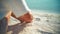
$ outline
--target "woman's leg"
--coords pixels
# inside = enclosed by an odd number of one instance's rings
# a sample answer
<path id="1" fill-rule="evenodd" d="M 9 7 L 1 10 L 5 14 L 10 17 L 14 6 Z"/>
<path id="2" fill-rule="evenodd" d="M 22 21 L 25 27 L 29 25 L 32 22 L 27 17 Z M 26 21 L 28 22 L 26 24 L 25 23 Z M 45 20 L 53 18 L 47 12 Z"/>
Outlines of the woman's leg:
<path id="1" fill-rule="evenodd" d="M 18 16 L 18 20 L 20 20 L 22 22 L 31 23 L 33 19 L 33 17 L 29 12 L 25 14 L 19 17 Z"/>
<path id="2" fill-rule="evenodd" d="M 11 15 L 12 16 L 17 19 L 21 21 L 21 23 L 25 22 L 28 23 L 32 22 L 33 18 L 33 17 L 28 11 L 27 13 L 19 17 L 16 17 L 13 12 Z"/>

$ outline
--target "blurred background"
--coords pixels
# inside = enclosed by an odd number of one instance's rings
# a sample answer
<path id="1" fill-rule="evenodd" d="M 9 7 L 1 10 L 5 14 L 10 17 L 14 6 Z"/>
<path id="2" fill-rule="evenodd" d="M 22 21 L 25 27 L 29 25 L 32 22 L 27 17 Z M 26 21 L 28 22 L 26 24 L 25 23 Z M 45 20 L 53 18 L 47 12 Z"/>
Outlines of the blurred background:
<path id="1" fill-rule="evenodd" d="M 60 0 L 26 0 L 26 1 L 28 5 L 31 10 L 43 10 L 43 12 L 55 13 L 59 14 L 60 12 Z"/>

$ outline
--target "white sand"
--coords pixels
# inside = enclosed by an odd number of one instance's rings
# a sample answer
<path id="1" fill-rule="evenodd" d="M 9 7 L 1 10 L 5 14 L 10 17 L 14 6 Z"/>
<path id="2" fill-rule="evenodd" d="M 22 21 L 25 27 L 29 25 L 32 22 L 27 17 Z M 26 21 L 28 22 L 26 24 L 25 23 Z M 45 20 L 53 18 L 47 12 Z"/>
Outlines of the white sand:
<path id="1" fill-rule="evenodd" d="M 8 25 L 11 26 L 15 25 L 22 22 L 20 22 L 20 21 L 11 16 L 10 20 Z"/>
<path id="2" fill-rule="evenodd" d="M 9 23 L 11 27 L 11 22 L 13 27 L 15 28 L 11 28 L 15 30 L 8 31 L 14 34 L 14 33 L 17 34 L 16 32 L 18 32 L 19 34 L 59 34 L 60 30 L 59 28 L 60 28 L 60 16 L 57 15 L 50 14 L 49 13 L 47 14 L 47 13 L 42 13 L 42 14 L 38 13 L 37 12 L 35 13 L 35 12 L 32 12 L 34 18 L 33 20 L 32 23 L 29 23 L 25 25 L 20 25 L 15 27 L 15 26 L 13 26 L 13 25 L 15 25 L 19 23 L 19 21 L 15 21 L 15 22 L 13 22 L 14 20 L 11 19 L 12 21 Z M 16 22 L 16 24 L 14 24 Z M 24 27 L 23 29 L 22 27 Z M 18 23 L 17 22 L 18 22 Z M 24 26 L 25 26 L 25 27 Z M 17 27 L 17 28 L 16 28 Z M 22 29 L 21 29 L 22 28 Z"/>

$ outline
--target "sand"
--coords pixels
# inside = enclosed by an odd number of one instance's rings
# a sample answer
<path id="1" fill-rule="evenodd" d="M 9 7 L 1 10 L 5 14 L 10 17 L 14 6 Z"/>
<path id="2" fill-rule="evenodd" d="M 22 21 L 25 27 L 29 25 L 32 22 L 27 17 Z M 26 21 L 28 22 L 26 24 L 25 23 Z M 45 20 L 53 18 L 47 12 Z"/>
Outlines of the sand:
<path id="1" fill-rule="evenodd" d="M 12 17 L 11 17 L 9 25 L 8 32 L 7 34 L 59 34 L 60 32 L 60 16 L 55 14 L 43 13 L 38 13 L 32 12 L 34 18 L 32 22 L 33 23 L 20 23 L 20 21 Z"/>

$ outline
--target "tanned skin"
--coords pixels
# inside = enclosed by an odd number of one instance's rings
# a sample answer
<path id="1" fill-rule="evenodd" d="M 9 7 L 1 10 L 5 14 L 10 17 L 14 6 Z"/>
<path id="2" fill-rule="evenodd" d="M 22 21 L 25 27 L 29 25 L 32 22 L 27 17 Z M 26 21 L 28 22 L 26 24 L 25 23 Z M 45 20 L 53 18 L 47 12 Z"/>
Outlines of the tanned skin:
<path id="1" fill-rule="evenodd" d="M 26 22 L 27 23 L 31 23 L 33 19 L 33 17 L 29 12 L 19 17 L 16 17 L 13 12 L 11 15 L 12 16 L 17 19 L 21 21 L 21 23 Z"/>

